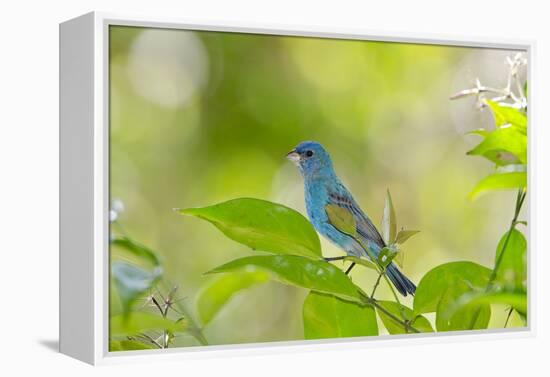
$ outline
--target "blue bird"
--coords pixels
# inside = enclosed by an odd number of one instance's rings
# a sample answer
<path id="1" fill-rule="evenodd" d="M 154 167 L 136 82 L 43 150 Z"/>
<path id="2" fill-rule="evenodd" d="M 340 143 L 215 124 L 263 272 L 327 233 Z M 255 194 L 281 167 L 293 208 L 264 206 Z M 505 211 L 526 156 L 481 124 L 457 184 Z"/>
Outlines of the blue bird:
<path id="1" fill-rule="evenodd" d="M 304 180 L 305 201 L 307 213 L 310 221 L 318 232 L 344 251 L 349 255 L 370 258 L 366 250 L 351 236 L 339 230 L 331 224 L 326 211 L 326 206 L 330 204 L 340 207 L 350 212 L 355 219 L 357 235 L 363 244 L 367 246 L 373 255 L 377 256 L 382 248 L 387 245 L 370 219 L 361 209 L 350 193 L 335 173 L 329 154 L 320 143 L 310 141 L 301 143 L 294 149 L 287 154 L 287 158 L 298 166 Z M 414 294 L 416 287 L 392 262 L 386 269 L 387 276 L 402 295 Z M 334 260 L 343 259 L 344 257 L 326 258 L 326 260 Z M 352 264 L 346 273 L 350 271 L 354 264 Z"/>

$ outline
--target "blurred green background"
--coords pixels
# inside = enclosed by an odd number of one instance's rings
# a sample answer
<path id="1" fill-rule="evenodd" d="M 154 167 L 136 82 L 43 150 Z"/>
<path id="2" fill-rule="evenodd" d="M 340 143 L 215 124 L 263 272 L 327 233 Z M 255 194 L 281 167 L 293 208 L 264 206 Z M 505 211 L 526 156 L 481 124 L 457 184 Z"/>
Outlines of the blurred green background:
<path id="1" fill-rule="evenodd" d="M 472 203 L 466 196 L 478 180 L 490 173 L 491 163 L 464 154 L 477 141 L 474 136 L 463 136 L 467 131 L 492 124 L 490 112 L 477 110 L 474 98 L 450 102 L 449 95 L 473 85 L 477 77 L 492 87 L 506 84 L 505 58 L 511 51 L 428 45 L 357 41 L 110 26 L 110 172 L 111 197 L 125 203 L 118 220 L 128 235 L 160 253 L 169 283 L 179 285 L 179 297 L 192 309 L 195 295 L 209 277 L 201 274 L 230 260 L 254 253 L 224 236 L 208 223 L 176 214 L 171 208 L 204 206 L 239 197 L 256 197 L 284 204 L 305 214 L 302 180 L 296 168 L 284 158 L 286 153 L 302 140 L 320 141 L 332 155 L 336 170 L 376 225 L 380 223 L 386 189 L 391 190 L 399 226 L 422 231 L 405 245 L 405 272 L 416 284 L 429 269 L 448 261 L 471 260 L 492 267 L 497 242 L 506 230 L 513 211 L 514 192 L 491 193 Z M 219 344 L 303 339 L 301 307 L 307 291 L 269 282 L 250 289 L 235 297 L 203 332 L 211 344 Z M 373 286 L 375 272 L 355 267 L 352 280 L 362 286 Z M 339 256 L 341 252 L 323 240 L 324 256 Z M 495 310 L 492 321 L 501 325 L 506 313 L 503 308 Z M 177 337 L 175 345 L 196 345 L 192 337 Z M 382 297 L 390 293 L 383 286 L 379 293 Z"/>

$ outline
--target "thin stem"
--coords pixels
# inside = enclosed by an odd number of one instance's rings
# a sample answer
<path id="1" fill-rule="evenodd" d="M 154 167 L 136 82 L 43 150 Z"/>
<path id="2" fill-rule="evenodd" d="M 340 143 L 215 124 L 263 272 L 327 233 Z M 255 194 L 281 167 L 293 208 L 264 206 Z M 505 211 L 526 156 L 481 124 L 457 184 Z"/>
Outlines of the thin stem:
<path id="1" fill-rule="evenodd" d="M 157 347 L 163 349 L 161 348 L 165 348 L 160 344 L 154 339 L 148 335 L 144 333 L 143 333 L 138 336 L 145 338 L 145 339 L 150 342 Z M 132 337 L 129 337 L 129 340 L 133 340 Z"/>
<path id="2" fill-rule="evenodd" d="M 380 282 L 382 277 L 382 273 L 381 272 L 378 276 L 378 277 L 373 288 L 373 290 L 370 296 L 373 300 L 377 288 Z"/>
<path id="3" fill-rule="evenodd" d="M 328 262 L 333 261 L 337 261 L 342 260 L 347 256 L 338 256 L 336 257 L 327 257 L 323 258 L 324 260 Z"/>
<path id="4" fill-rule="evenodd" d="M 490 276 L 489 281 L 486 288 L 486 293 L 490 290 L 495 279 L 496 279 L 497 273 L 501 263 L 508 244 L 511 237 L 512 232 L 515 228 L 520 211 L 523 203 L 526 196 L 526 191 L 523 189 L 518 191 L 518 195 L 516 201 L 514 216 L 512 220 L 505 240 L 502 248 L 495 264 L 495 266 Z"/>
<path id="5" fill-rule="evenodd" d="M 382 276 L 388 285 L 395 299 L 399 306 L 400 313 L 403 319 L 406 320 L 406 316 L 400 301 L 391 283 L 385 273 L 385 268 L 379 265 L 379 263 L 370 250 L 361 240 L 354 236 L 353 237 L 361 246 L 367 253 L 373 263 L 376 265 L 380 275 Z"/>
<path id="6" fill-rule="evenodd" d="M 151 296 L 151 299 L 154 304 L 160 312 L 162 316 L 163 315 L 164 317 L 163 313 L 163 310 L 156 298 L 153 296 Z"/>
<path id="7" fill-rule="evenodd" d="M 172 303 L 172 297 L 175 292 L 175 288 L 170 291 L 166 299 L 162 295 L 159 290 L 158 292 L 163 301 L 164 309 L 160 304 L 157 299 L 153 296 L 150 298 L 159 311 L 162 317 L 166 319 L 168 315 L 168 311 L 171 307 Z M 169 335 L 167 330 L 162 330 L 162 348 L 168 348 L 169 344 Z"/>
<path id="8" fill-rule="evenodd" d="M 395 322 L 400 325 L 404 327 L 404 328 L 407 332 L 411 331 L 415 333 L 419 333 L 421 332 L 410 324 L 410 321 L 406 320 L 402 320 L 400 319 L 392 313 L 387 310 L 382 306 L 374 299 L 364 294 L 362 294 L 365 299 L 367 303 L 375 307 L 381 312 L 383 313 Z"/>
<path id="9" fill-rule="evenodd" d="M 383 278 L 384 276 L 384 279 L 388 285 L 395 299 L 395 300 L 399 305 L 399 307 L 400 313 L 403 319 L 406 320 L 406 317 L 405 312 L 403 306 L 400 301 L 398 297 L 392 284 L 385 273 L 384 272 Z"/>
<path id="10" fill-rule="evenodd" d="M 362 292 L 361 293 L 365 298 L 368 303 L 376 307 L 376 308 L 401 325 L 402 325 L 406 332 L 412 331 L 417 333 L 421 331 L 419 331 L 410 325 L 410 321 L 408 321 L 404 312 L 403 307 L 400 302 L 391 283 L 385 274 L 385 268 L 379 265 L 377 259 L 366 245 L 354 234 L 346 233 L 356 241 L 365 251 L 370 259 L 374 264 L 379 272 L 378 280 L 374 290 L 376 290 L 376 287 L 379 283 L 380 277 L 384 277 L 385 280 L 390 288 L 395 299 L 396 303 L 398 303 L 399 310 L 403 320 L 401 320 L 397 317 L 378 304 L 374 298 L 368 296 Z M 352 264 L 351 268 L 346 272 L 346 275 L 349 271 L 355 264 Z"/>
<path id="11" fill-rule="evenodd" d="M 507 246 L 511 237 L 512 232 L 517 224 L 517 220 L 526 196 L 526 189 L 520 189 L 517 194 L 514 215 L 512 220 L 501 250 L 494 267 L 490 276 L 486 287 L 484 292 L 489 292 L 492 288 L 494 282 L 497 276 L 500 265 L 503 259 L 504 253 L 506 252 Z M 470 324 L 470 328 L 473 329 L 478 318 L 481 310 L 480 306 L 475 312 L 473 316 Z"/>
<path id="12" fill-rule="evenodd" d="M 508 58 L 509 69 L 508 70 L 506 86 L 503 88 L 495 88 L 482 85 L 478 79 L 476 82 L 475 87 L 463 90 L 451 96 L 450 99 L 457 99 L 472 95 L 477 96 L 478 102 L 482 104 L 483 96 L 486 92 L 497 96 L 490 99 L 493 101 L 498 102 L 509 100 L 510 99 L 522 108 L 526 108 L 526 100 L 520 80 L 518 72 L 519 68 L 525 64 L 520 61 L 521 57 L 517 56 L 512 59 Z"/>
<path id="13" fill-rule="evenodd" d="M 328 262 L 344 260 L 347 257 L 345 256 L 339 256 L 337 257 L 327 257 L 323 258 L 324 260 L 324 261 Z M 346 275 L 348 275 L 354 267 L 356 263 L 354 261 L 348 268 L 345 272 Z"/>
<path id="14" fill-rule="evenodd" d="M 479 93 L 491 93 L 498 94 L 507 98 L 511 96 L 511 91 L 507 88 L 503 90 L 495 88 L 487 87 L 484 86 L 479 88 Z"/>
<path id="15" fill-rule="evenodd" d="M 163 318 L 166 318 L 166 313 L 160 305 L 157 300 L 154 296 L 152 296 L 152 300 L 153 302 L 160 312 Z M 168 344 L 167 343 L 167 334 L 166 330 L 163 330 L 162 337 L 162 348 L 167 348 Z"/>

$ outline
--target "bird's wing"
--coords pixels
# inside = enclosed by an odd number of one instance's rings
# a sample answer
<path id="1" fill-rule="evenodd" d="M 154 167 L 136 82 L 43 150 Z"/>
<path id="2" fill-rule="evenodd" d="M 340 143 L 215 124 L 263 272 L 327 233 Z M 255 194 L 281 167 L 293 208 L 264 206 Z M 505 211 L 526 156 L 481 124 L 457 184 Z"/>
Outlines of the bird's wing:
<path id="1" fill-rule="evenodd" d="M 357 233 L 367 244 L 367 241 L 373 242 L 381 248 L 386 246 L 384 241 L 380 234 L 372 222 L 363 212 L 351 197 L 350 195 L 343 195 L 335 193 L 329 193 L 328 204 L 332 204 L 344 209 L 352 214 L 355 220 Z"/>

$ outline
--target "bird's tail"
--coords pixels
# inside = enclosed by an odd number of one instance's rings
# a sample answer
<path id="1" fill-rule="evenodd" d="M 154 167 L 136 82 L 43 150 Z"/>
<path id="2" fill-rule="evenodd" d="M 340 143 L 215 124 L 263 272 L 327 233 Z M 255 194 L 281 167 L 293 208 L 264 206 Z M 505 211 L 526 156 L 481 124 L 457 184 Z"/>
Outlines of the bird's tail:
<path id="1" fill-rule="evenodd" d="M 415 284 L 410 281 L 403 273 L 399 271 L 397 267 L 392 263 L 386 268 L 386 274 L 393 284 L 402 295 L 405 296 L 408 294 L 414 295 L 416 288 Z"/>

